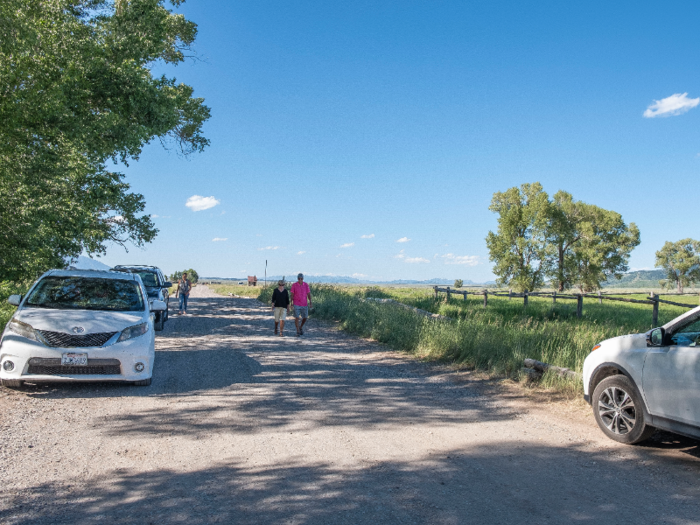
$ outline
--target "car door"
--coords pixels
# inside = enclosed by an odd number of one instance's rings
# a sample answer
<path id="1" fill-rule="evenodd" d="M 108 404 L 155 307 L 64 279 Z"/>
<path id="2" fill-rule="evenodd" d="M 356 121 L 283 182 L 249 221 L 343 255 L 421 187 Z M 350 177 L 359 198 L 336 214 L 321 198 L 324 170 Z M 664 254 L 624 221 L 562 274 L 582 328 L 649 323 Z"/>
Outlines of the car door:
<path id="1" fill-rule="evenodd" d="M 700 320 L 696 320 L 672 334 L 669 345 L 649 348 L 643 370 L 643 389 L 649 411 L 654 416 L 666 418 L 696 426 L 700 425 Z"/>

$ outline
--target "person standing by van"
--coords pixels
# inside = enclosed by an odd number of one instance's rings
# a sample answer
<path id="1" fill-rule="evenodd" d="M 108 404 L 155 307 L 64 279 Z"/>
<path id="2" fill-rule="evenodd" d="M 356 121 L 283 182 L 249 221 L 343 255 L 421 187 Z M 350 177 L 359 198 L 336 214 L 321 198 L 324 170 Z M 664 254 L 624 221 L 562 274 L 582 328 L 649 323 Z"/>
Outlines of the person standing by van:
<path id="1" fill-rule="evenodd" d="M 285 287 L 285 284 L 283 280 L 278 280 L 278 287 L 273 291 L 271 303 L 274 314 L 274 319 L 275 323 L 274 334 L 278 334 L 278 325 L 279 327 L 279 336 L 284 336 L 283 331 L 287 313 L 289 309 L 290 301 L 289 294 Z"/>
<path id="2" fill-rule="evenodd" d="M 182 275 L 178 283 L 176 294 L 176 298 L 180 297 L 179 298 L 179 314 L 186 315 L 187 311 L 187 301 L 192 287 L 191 283 L 187 277 L 187 273 L 185 271 Z"/>
<path id="3" fill-rule="evenodd" d="M 303 327 L 308 318 L 308 311 L 311 304 L 311 297 L 309 285 L 304 282 L 304 277 L 302 273 L 299 273 L 297 282 L 293 284 L 291 288 L 292 302 L 294 310 L 295 322 L 298 336 L 303 335 Z M 299 322 L 301 317 L 301 325 Z"/>

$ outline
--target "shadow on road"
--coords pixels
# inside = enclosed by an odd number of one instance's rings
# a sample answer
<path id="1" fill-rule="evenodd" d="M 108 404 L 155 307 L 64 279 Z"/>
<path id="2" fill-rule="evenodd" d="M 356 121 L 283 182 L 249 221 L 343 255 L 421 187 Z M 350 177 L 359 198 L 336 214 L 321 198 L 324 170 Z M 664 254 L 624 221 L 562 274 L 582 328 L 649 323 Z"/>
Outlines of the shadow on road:
<path id="1" fill-rule="evenodd" d="M 610 523 L 695 523 L 700 508 L 698 484 L 671 484 L 649 478 L 643 485 L 635 483 L 637 465 L 586 450 L 585 455 L 575 446 L 556 448 L 513 443 L 509 455 L 484 446 L 471 448 L 469 454 L 457 449 L 437 456 L 426 455 L 414 462 L 385 461 L 353 469 L 322 462 L 265 466 L 242 463 L 230 463 L 184 473 L 165 470 L 146 472 L 111 471 L 100 479 L 75 479 L 62 483 L 37 485 L 24 494 L 6 495 L 0 522 L 9 524 L 88 523 L 200 524 L 219 523 L 389 524 L 394 523 L 458 524 L 469 523 L 499 524 Z M 651 492 L 654 498 L 642 497 Z"/>

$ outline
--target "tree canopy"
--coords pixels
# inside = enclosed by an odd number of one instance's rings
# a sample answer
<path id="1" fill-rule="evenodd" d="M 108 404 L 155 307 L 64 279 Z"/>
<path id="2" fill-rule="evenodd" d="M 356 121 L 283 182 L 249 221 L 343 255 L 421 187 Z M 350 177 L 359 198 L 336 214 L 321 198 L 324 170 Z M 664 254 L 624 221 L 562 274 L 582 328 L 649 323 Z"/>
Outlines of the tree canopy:
<path id="1" fill-rule="evenodd" d="M 626 271 L 630 253 L 640 242 L 639 230 L 634 223 L 627 225 L 618 213 L 573 199 L 569 193 L 560 190 L 551 200 L 538 182 L 511 188 L 505 192 L 494 193 L 490 209 L 499 215 L 497 233 L 489 232 L 486 241 L 499 285 L 507 284 L 519 290 L 534 290 L 548 281 L 560 292 L 575 286 L 584 292 L 599 288 L 601 283 L 611 278 L 619 278 Z"/>
<path id="2" fill-rule="evenodd" d="M 695 282 L 700 281 L 700 242 L 690 238 L 686 238 L 675 242 L 665 242 L 664 246 L 660 250 L 656 252 L 656 266 L 664 269 L 666 273 L 666 281 L 661 283 L 666 287 L 675 286 L 678 292 L 683 292 L 684 287 Z"/>
<path id="3" fill-rule="evenodd" d="M 195 285 L 198 281 L 198 273 L 193 269 L 187 269 L 189 270 L 177 271 L 170 276 L 171 282 L 175 283 L 179 281 L 182 277 L 183 273 L 187 273 L 189 280 Z"/>
<path id="4" fill-rule="evenodd" d="M 193 97 L 193 89 L 164 76 L 154 77 L 149 69 L 156 62 L 179 63 L 189 54 L 197 32 L 196 24 L 167 8 L 163 0 L 4 0 L 0 5 L 0 279 L 29 279 L 47 268 L 63 266 L 65 260 L 85 251 L 89 254 L 103 254 L 109 242 L 139 246 L 151 241 L 158 232 L 150 218 L 144 215 L 144 196 L 130 191 L 121 174 L 107 170 L 107 161 L 128 163 L 137 160 L 144 146 L 156 138 L 164 144 L 176 146 L 185 155 L 202 150 L 209 144 L 201 129 L 210 114 L 202 99 Z"/>

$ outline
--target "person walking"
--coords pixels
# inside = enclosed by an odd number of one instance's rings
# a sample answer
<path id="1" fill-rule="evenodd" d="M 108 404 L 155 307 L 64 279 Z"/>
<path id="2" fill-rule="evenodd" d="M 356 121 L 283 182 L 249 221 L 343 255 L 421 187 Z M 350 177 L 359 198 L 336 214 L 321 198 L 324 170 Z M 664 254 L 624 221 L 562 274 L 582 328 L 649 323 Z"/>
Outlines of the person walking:
<path id="1" fill-rule="evenodd" d="M 303 327 L 308 318 L 308 311 L 311 304 L 311 295 L 309 285 L 304 282 L 304 277 L 302 273 L 298 273 L 298 281 L 292 285 L 291 290 L 292 302 L 294 310 L 295 323 L 298 336 L 303 335 Z"/>
<path id="2" fill-rule="evenodd" d="M 191 290 L 192 284 L 187 278 L 187 274 L 185 271 L 178 282 L 178 286 L 176 292 L 176 298 L 180 297 L 179 298 L 179 315 L 186 315 L 187 311 L 187 304 L 188 298 Z"/>
<path id="3" fill-rule="evenodd" d="M 289 309 L 290 301 L 289 294 L 285 287 L 285 283 L 284 280 L 278 280 L 278 287 L 273 291 L 271 303 L 274 315 L 275 326 L 274 330 L 274 334 L 278 334 L 278 325 L 279 327 L 279 336 L 284 336 L 283 331 L 287 313 Z"/>

